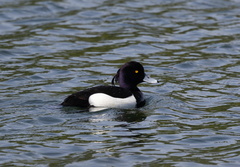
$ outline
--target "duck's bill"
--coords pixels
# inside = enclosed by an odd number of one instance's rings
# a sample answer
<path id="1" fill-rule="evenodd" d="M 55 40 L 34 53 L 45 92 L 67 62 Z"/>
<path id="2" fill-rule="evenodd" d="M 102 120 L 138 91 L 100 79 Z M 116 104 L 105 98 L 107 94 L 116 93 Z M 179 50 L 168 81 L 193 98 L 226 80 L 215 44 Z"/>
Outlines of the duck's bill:
<path id="1" fill-rule="evenodd" d="M 158 80 L 155 79 L 150 77 L 151 76 L 149 76 L 145 74 L 145 78 L 142 80 L 149 83 L 158 83 Z"/>

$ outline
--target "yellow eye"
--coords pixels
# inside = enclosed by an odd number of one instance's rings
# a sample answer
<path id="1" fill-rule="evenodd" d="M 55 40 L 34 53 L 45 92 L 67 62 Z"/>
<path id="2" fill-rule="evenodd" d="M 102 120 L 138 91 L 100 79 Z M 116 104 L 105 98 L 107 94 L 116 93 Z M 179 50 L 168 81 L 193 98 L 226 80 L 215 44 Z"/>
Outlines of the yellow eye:
<path id="1" fill-rule="evenodd" d="M 137 70 L 135 70 L 135 73 L 139 73 L 139 71 Z"/>

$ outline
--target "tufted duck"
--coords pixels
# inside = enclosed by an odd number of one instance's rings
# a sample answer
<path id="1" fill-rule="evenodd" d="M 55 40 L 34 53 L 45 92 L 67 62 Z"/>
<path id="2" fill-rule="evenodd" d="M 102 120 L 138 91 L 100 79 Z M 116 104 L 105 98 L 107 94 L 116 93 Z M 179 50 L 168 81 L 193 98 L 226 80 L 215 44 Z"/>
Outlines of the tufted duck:
<path id="1" fill-rule="evenodd" d="M 137 86 L 140 83 L 145 81 L 151 83 L 157 83 L 158 81 L 150 77 L 145 74 L 143 66 L 139 62 L 131 61 L 126 63 L 118 70 L 116 75 L 112 78 L 112 86 L 98 86 L 86 89 L 80 92 L 74 93 L 66 98 L 60 105 L 67 106 L 90 107 L 118 108 L 128 108 L 141 107 L 145 105 L 145 100 L 142 93 Z M 115 86 L 115 83 L 119 83 L 120 87 Z"/>

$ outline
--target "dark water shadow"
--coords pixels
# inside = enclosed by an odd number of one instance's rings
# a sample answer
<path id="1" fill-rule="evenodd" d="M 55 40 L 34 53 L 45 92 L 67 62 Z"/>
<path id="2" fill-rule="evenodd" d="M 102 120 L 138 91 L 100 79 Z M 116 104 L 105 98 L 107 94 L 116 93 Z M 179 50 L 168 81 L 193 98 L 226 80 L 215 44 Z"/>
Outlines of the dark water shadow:
<path id="1" fill-rule="evenodd" d="M 134 122 L 140 122 L 145 120 L 147 116 L 147 114 L 143 111 L 139 109 L 123 109 L 103 108 L 101 110 L 92 112 L 92 109 L 75 107 L 61 107 L 60 110 L 65 114 L 73 114 L 80 119 L 83 118 L 85 122 L 86 121 L 93 121 L 93 119 L 98 122 L 98 117 L 100 122 L 100 120 L 114 121 L 129 122 L 127 123 Z"/>

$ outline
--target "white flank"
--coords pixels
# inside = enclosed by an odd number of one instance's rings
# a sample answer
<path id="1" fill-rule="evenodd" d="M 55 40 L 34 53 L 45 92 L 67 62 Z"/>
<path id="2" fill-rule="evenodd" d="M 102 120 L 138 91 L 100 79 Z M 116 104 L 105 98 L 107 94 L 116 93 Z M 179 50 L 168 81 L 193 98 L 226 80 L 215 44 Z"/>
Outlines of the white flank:
<path id="1" fill-rule="evenodd" d="M 134 96 L 133 95 L 129 97 L 125 98 L 118 98 L 112 97 L 106 94 L 102 93 L 98 93 L 94 94 L 89 97 L 89 101 L 90 105 L 97 107 L 117 108 L 132 108 L 136 107 L 136 100 Z"/>

